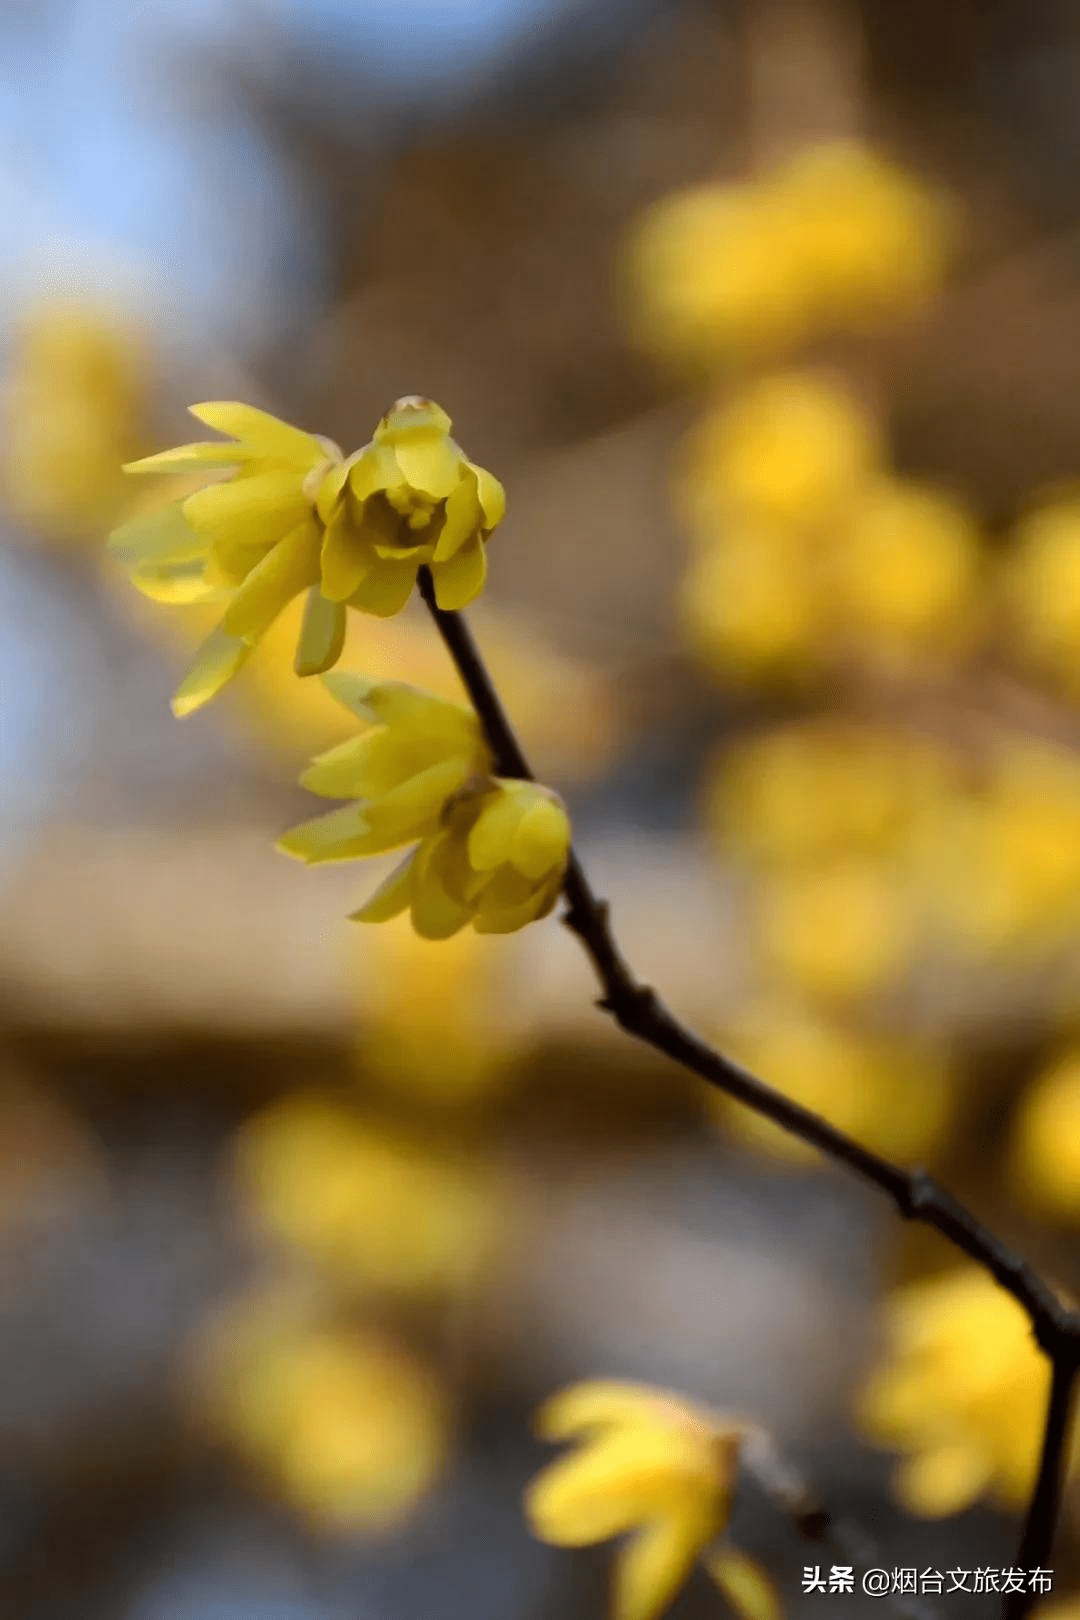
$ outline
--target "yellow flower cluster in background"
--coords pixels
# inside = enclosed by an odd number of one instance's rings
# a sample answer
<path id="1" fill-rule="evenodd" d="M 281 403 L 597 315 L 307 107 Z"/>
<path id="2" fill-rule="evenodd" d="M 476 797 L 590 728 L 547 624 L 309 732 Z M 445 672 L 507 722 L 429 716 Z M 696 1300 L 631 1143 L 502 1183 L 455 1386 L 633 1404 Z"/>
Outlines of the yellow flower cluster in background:
<path id="1" fill-rule="evenodd" d="M 154 600 L 179 603 L 222 601 L 226 613 L 198 652 L 195 665 L 173 698 L 174 713 L 184 716 L 209 701 L 237 674 L 262 636 L 295 597 L 306 598 L 294 665 L 299 676 L 331 669 L 343 651 L 347 606 L 382 617 L 399 613 L 412 593 L 420 566 L 430 567 L 440 608 L 459 609 L 480 594 L 486 574 L 486 540 L 505 512 L 504 492 L 492 475 L 466 458 L 450 436 L 451 421 L 434 402 L 410 395 L 399 400 L 379 423 L 371 442 L 347 458 L 332 441 L 302 431 L 256 408 L 236 402 L 214 402 L 190 407 L 197 419 L 232 439 L 184 445 L 128 464 L 126 471 L 156 475 L 196 471 L 215 481 L 153 512 L 138 514 L 110 535 L 110 549 L 130 570 L 133 584 Z"/>
<path id="2" fill-rule="evenodd" d="M 1009 623 L 1021 653 L 1031 667 L 1057 678 L 1071 697 L 1080 700 L 1080 496 L 1073 493 L 1048 499 L 1031 509 L 1016 527 L 1013 547 L 1006 562 L 1004 582 Z"/>
<path id="3" fill-rule="evenodd" d="M 639 344 L 679 367 L 706 368 L 734 360 L 767 358 L 826 333 L 871 327 L 916 308 L 941 286 L 955 233 L 951 210 L 939 195 L 860 142 L 837 142 L 805 149 L 772 173 L 738 183 L 702 183 L 666 197 L 649 210 L 628 247 L 625 273 L 627 316 Z"/>
<path id="4" fill-rule="evenodd" d="M 1010 1141 L 1009 1175 L 1012 1189 L 1020 1204 L 1041 1217 L 1073 1223 L 1080 1217 L 1080 1044 L 1073 1043 L 1067 1047 L 1037 1076 L 1022 1099 Z"/>
<path id="5" fill-rule="evenodd" d="M 252 1118 L 240 1132 L 237 1169 L 239 1187 L 269 1231 L 335 1275 L 352 1295 L 397 1294 L 422 1300 L 457 1295 L 477 1284 L 496 1252 L 506 1215 L 500 1185 L 492 1169 L 472 1155 L 461 1155 L 367 1120 L 329 1099 L 297 1093 Z"/>
<path id="6" fill-rule="evenodd" d="M 680 618 L 687 641 L 704 664 L 725 678 L 744 680 L 802 677 L 847 655 L 901 670 L 920 660 L 943 661 L 968 651 L 982 623 L 982 544 L 973 516 L 954 495 L 889 473 L 875 422 L 843 385 L 823 373 L 785 373 L 761 378 L 706 414 L 690 438 L 677 498 L 695 549 L 679 592 Z"/>
<path id="7" fill-rule="evenodd" d="M 142 439 L 142 416 L 149 392 L 148 357 L 136 332 L 117 312 L 84 300 L 47 301 L 27 309 L 15 326 L 7 374 L 0 399 L 0 500 L 14 522 L 36 537 L 55 542 L 100 541 L 101 532 L 119 515 L 124 497 L 121 464 L 137 451 Z"/>
<path id="8" fill-rule="evenodd" d="M 208 1418 L 266 1480 L 318 1530 L 332 1534 L 382 1536 L 397 1529 L 432 1487 L 444 1463 L 450 1440 L 450 1422 L 444 1395 L 429 1370 L 393 1341 L 370 1331 L 325 1322 L 290 1298 L 269 1296 L 244 1302 L 212 1328 L 201 1350 L 200 1400 Z"/>
<path id="9" fill-rule="evenodd" d="M 525 1490 L 525 1511 L 534 1535 L 557 1546 L 579 1547 L 634 1532 L 616 1556 L 612 1620 L 655 1620 L 673 1600 L 700 1559 L 720 1583 L 737 1612 L 762 1620 L 778 1612 L 775 1595 L 763 1573 L 732 1549 L 719 1549 L 711 1560 L 707 1552 L 726 1527 L 732 1508 L 736 1473 L 746 1425 L 697 1405 L 678 1393 L 630 1383 L 595 1381 L 572 1386 L 551 1398 L 537 1415 L 537 1430 L 545 1440 L 581 1442 L 578 1447 L 547 1467 Z"/>
<path id="10" fill-rule="evenodd" d="M 909 1512 L 928 1518 L 963 1511 L 985 1495 L 1010 1512 L 1022 1510 L 1033 1491 L 1050 1384 L 1050 1363 L 1036 1346 L 1025 1310 L 980 1268 L 968 1266 L 901 1288 L 887 1304 L 885 1357 L 864 1391 L 858 1408 L 861 1428 L 875 1441 L 905 1454 L 894 1479 L 897 1498 Z"/>

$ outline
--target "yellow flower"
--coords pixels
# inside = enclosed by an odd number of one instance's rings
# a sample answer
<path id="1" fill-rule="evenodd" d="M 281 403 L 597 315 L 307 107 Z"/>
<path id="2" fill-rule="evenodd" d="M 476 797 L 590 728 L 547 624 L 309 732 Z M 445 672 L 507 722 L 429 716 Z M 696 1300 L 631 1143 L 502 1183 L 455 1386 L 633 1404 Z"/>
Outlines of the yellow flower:
<path id="1" fill-rule="evenodd" d="M 899 479 L 882 478 L 859 497 L 840 532 L 834 567 L 838 606 L 876 655 L 903 653 L 906 649 L 939 654 L 963 649 L 978 625 L 976 616 L 981 558 L 978 531 L 962 503 L 940 492 Z"/>
<path id="2" fill-rule="evenodd" d="M 874 1441 L 907 1454 L 894 1479 L 894 1492 L 907 1511 L 923 1517 L 938 1517 L 962 1511 L 987 1494 L 1006 1510 L 1019 1511 L 1033 1491 L 1050 1382 L 1050 1364 L 1034 1343 L 1026 1313 L 987 1273 L 971 1265 L 899 1289 L 887 1307 L 885 1358 L 862 1394 L 858 1409 L 859 1424 Z"/>
<path id="3" fill-rule="evenodd" d="M 293 829 L 279 841 L 279 847 L 311 864 L 359 858 L 388 851 L 438 829 L 446 801 L 468 782 L 487 773 L 493 762 L 475 713 L 400 682 L 375 683 L 351 672 L 333 671 L 323 678 L 330 695 L 366 724 L 367 729 L 317 757 L 301 777 L 301 784 L 322 797 L 355 799 L 355 803 Z"/>
<path id="4" fill-rule="evenodd" d="M 525 1490 L 525 1511 L 534 1535 L 558 1546 L 581 1547 L 634 1530 L 633 1538 L 619 1553 L 615 1572 L 614 1620 L 654 1620 L 673 1599 L 700 1556 L 725 1527 L 731 1512 L 733 1487 L 745 1426 L 692 1403 L 678 1393 L 627 1383 L 598 1381 L 572 1386 L 550 1399 L 538 1414 L 538 1433 L 550 1440 L 582 1439 L 581 1448 L 549 1465 Z"/>
<path id="5" fill-rule="evenodd" d="M 65 542 L 92 535 L 97 544 L 103 528 L 116 519 L 124 495 L 119 463 L 139 448 L 139 414 L 147 390 L 146 363 L 135 335 L 115 314 L 87 302 L 46 302 L 26 311 L 16 326 L 9 374 L 0 411 L 0 480 L 4 501 L 15 520 L 41 537 Z"/>
<path id="6" fill-rule="evenodd" d="M 774 179 L 776 205 L 790 220 L 792 273 L 802 278 L 821 327 L 856 329 L 917 306 L 935 292 L 943 279 L 954 232 L 951 210 L 941 197 L 861 143 L 841 140 L 810 147 L 790 160 Z"/>
<path id="7" fill-rule="evenodd" d="M 1015 553 L 1008 566 L 1007 591 L 1015 628 L 1022 647 L 1034 662 L 1080 686 L 1080 497 L 1051 501 L 1028 515 L 1017 528 Z"/>
<path id="8" fill-rule="evenodd" d="M 533 782 L 493 779 L 485 774 L 491 763 L 474 714 L 400 684 L 375 685 L 358 677 L 328 676 L 332 690 L 364 717 L 383 722 L 379 729 L 342 745 L 317 759 L 300 780 L 314 791 L 332 797 L 356 796 L 355 803 L 292 829 L 279 840 L 279 849 L 310 863 L 366 857 L 420 840 L 353 919 L 381 923 L 409 909 L 415 930 L 426 939 L 447 939 L 469 923 L 480 933 L 509 933 L 549 913 L 556 903 L 569 858 L 570 824 L 557 795 Z"/>
<path id="9" fill-rule="evenodd" d="M 834 521 L 877 468 L 882 452 L 878 428 L 850 392 L 823 374 L 789 372 L 760 379 L 705 416 L 690 438 L 683 475 L 682 506 L 692 524 L 713 532 L 738 516 L 806 531 Z"/>
<path id="10" fill-rule="evenodd" d="M 792 262 L 790 220 L 763 186 L 704 184 L 674 193 L 658 202 L 639 223 L 626 251 L 624 275 L 625 319 L 635 339 L 642 347 L 678 365 L 697 369 L 735 358 L 773 354 L 800 341 L 807 332 L 811 310 L 806 288 Z"/>
<path id="11" fill-rule="evenodd" d="M 225 615 L 201 648 L 194 667 L 172 700 L 175 714 L 188 714 L 215 696 L 243 665 L 255 644 L 294 597 L 307 593 L 294 666 L 300 676 L 325 671 L 341 657 L 348 605 L 379 616 L 394 615 L 406 604 L 421 565 L 431 567 L 440 606 L 455 610 L 474 598 L 482 588 L 486 568 L 484 542 L 504 514 L 504 493 L 492 475 L 468 461 L 449 435 L 450 419 L 431 401 L 410 397 L 398 401 L 377 426 L 372 442 L 346 460 L 337 445 L 235 401 L 191 406 L 193 416 L 233 439 L 181 446 L 127 465 L 129 472 L 225 474 L 201 490 L 123 525 L 110 536 L 110 548 L 131 570 L 133 583 L 148 596 L 170 602 L 225 601 Z"/>
<path id="12" fill-rule="evenodd" d="M 203 1357 L 202 1400 L 224 1434 L 319 1531 L 381 1535 L 396 1529 L 432 1487 L 446 1455 L 450 1434 L 445 1402 L 429 1371 L 393 1343 L 377 1335 L 319 1322 L 294 1300 L 273 1297 L 241 1305 L 216 1325 Z"/>
<path id="13" fill-rule="evenodd" d="M 244 1126 L 238 1149 L 238 1179 L 268 1229 L 329 1268 L 354 1290 L 425 1299 L 462 1293 L 476 1283 L 495 1250 L 504 1212 L 495 1179 L 482 1164 L 381 1129 L 328 1100 L 295 1095 L 261 1112 Z"/>
<path id="14" fill-rule="evenodd" d="M 896 1037 L 866 1034 L 784 1002 L 763 1001 L 747 1008 L 723 1034 L 724 1048 L 792 1099 L 817 1113 L 868 1147 L 907 1164 L 926 1160 L 941 1140 L 953 1117 L 955 1089 L 948 1065 L 937 1053 Z M 743 1140 L 795 1165 L 818 1163 L 819 1152 L 732 1099 L 710 1090 L 707 1095 L 711 1111 Z"/>
<path id="15" fill-rule="evenodd" d="M 693 559 L 680 585 L 677 606 L 682 637 L 701 664 L 724 678 L 741 680 L 770 678 L 782 681 L 801 678 L 815 665 L 826 615 L 812 561 L 786 532 L 774 525 L 740 523 L 731 527 L 716 543 Z"/>
<path id="16" fill-rule="evenodd" d="M 1015 1122 L 1010 1155 L 1010 1180 L 1019 1200 L 1036 1214 L 1073 1221 L 1080 1215 L 1080 1047 L 1074 1046 L 1061 1054 L 1037 1079 L 1024 1096 Z"/>
<path id="17" fill-rule="evenodd" d="M 707 786 L 705 820 L 721 848 L 765 865 L 789 865 L 850 851 L 883 852 L 897 849 L 917 816 L 932 808 L 949 786 L 949 766 L 942 751 L 918 736 L 882 728 L 829 721 L 778 728 L 725 749 L 712 769 Z"/>
<path id="18" fill-rule="evenodd" d="M 912 944 L 911 921 L 900 876 L 886 864 L 852 854 L 831 859 L 815 867 L 778 875 L 762 883 L 756 897 L 758 946 L 764 960 L 804 992 L 836 1000 L 854 1000 L 874 995 L 893 982 L 906 965 Z"/>

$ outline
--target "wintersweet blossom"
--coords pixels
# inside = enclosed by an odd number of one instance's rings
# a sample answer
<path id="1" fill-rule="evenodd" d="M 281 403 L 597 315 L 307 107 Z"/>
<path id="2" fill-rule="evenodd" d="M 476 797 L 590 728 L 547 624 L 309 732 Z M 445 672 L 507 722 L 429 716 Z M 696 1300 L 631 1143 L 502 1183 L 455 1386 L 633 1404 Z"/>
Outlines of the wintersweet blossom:
<path id="1" fill-rule="evenodd" d="M 381 923 L 409 909 L 415 931 L 427 939 L 449 938 L 470 922 L 477 932 L 511 932 L 552 911 L 569 859 L 570 823 L 558 796 L 536 783 L 492 778 L 491 758 L 474 713 L 398 683 L 377 684 L 339 673 L 326 678 L 330 690 L 376 728 L 318 757 L 300 781 L 315 792 L 354 803 L 291 829 L 279 841 L 278 848 L 311 864 L 373 856 L 413 842 L 414 848 L 352 919 Z"/>
<path id="2" fill-rule="evenodd" d="M 673 1599 L 697 1561 L 725 1527 L 731 1514 L 734 1480 L 746 1426 L 695 1404 L 679 1394 L 632 1383 L 592 1380 L 563 1390 L 544 1405 L 537 1417 L 537 1431 L 548 1441 L 581 1440 L 581 1446 L 548 1466 L 528 1485 L 523 1503 L 531 1529 L 539 1539 L 565 1547 L 584 1546 L 634 1531 L 615 1561 L 614 1620 L 654 1620 Z"/>
<path id="3" fill-rule="evenodd" d="M 377 616 L 391 616 L 404 607 L 422 565 L 430 566 L 440 607 L 457 610 L 473 599 L 483 587 L 486 566 L 484 543 L 504 513 L 504 492 L 492 475 L 468 460 L 450 436 L 451 419 L 430 400 L 412 396 L 400 399 L 381 420 L 370 443 L 347 458 L 336 444 L 239 402 L 213 402 L 190 407 L 195 418 L 231 439 L 180 446 L 126 465 L 128 473 L 205 473 L 215 479 L 206 487 L 128 522 L 110 535 L 110 550 L 130 569 L 132 581 L 145 595 L 170 603 L 223 601 L 224 617 L 201 646 L 193 668 L 172 700 L 175 714 L 188 714 L 214 697 L 240 669 L 261 637 L 296 596 L 307 595 L 294 666 L 300 676 L 332 668 L 342 653 L 348 605 Z"/>

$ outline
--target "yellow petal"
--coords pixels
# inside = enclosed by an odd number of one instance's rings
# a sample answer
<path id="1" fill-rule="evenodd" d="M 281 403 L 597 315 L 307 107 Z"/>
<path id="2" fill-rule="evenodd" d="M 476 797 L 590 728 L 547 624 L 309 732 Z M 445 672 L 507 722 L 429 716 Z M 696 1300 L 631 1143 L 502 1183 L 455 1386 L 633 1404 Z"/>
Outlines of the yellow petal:
<path id="1" fill-rule="evenodd" d="M 498 524 L 505 514 L 506 502 L 505 491 L 498 479 L 485 469 L 472 463 L 468 463 L 476 478 L 478 495 L 483 515 L 485 533 L 490 533 Z"/>
<path id="2" fill-rule="evenodd" d="M 237 592 L 222 622 L 229 634 L 252 640 L 257 639 L 296 596 L 318 581 L 319 573 L 320 530 L 314 518 L 309 516 L 277 544 L 249 574 Z"/>
<path id="3" fill-rule="evenodd" d="M 992 1462 L 978 1445 L 959 1442 L 937 1447 L 905 1460 L 895 1474 L 895 1492 L 902 1506 L 913 1515 L 929 1518 L 943 1517 L 962 1511 L 975 1503 L 990 1483 L 993 1473 Z"/>
<path id="4" fill-rule="evenodd" d="M 482 811 L 468 836 L 468 858 L 473 868 L 479 871 L 492 871 L 509 859 L 512 844 L 519 825 L 528 808 L 519 794 L 499 783 L 500 791 Z"/>
<path id="5" fill-rule="evenodd" d="M 350 920 L 359 922 L 376 923 L 390 920 L 407 909 L 410 903 L 411 876 L 416 850 L 412 850 L 393 870 L 362 907 L 350 915 Z"/>
<path id="6" fill-rule="evenodd" d="M 418 558 L 413 556 L 397 560 L 378 560 L 348 599 L 352 606 L 379 617 L 389 617 L 398 613 L 408 601 L 414 587 L 419 566 Z"/>
<path id="7" fill-rule="evenodd" d="M 461 454 L 437 427 L 401 432 L 393 445 L 395 460 L 405 480 L 412 489 L 435 501 L 447 498 L 459 483 L 462 467 Z"/>
<path id="8" fill-rule="evenodd" d="M 448 798 L 462 786 L 471 773 L 469 761 L 454 756 L 417 773 L 367 805 L 365 814 L 370 828 L 398 845 L 433 830 Z"/>
<path id="9" fill-rule="evenodd" d="M 184 518 L 181 501 L 174 501 L 155 511 L 137 516 L 112 531 L 107 542 L 109 553 L 125 565 L 180 563 L 205 557 L 208 549 L 206 540 L 194 531 Z"/>
<path id="10" fill-rule="evenodd" d="M 207 577 L 210 582 L 227 585 L 234 589 L 242 585 L 250 573 L 264 560 L 275 542 L 251 544 L 220 538 L 212 547 L 207 560 Z"/>
<path id="11" fill-rule="evenodd" d="M 431 567 L 437 605 L 444 611 L 458 611 L 479 596 L 485 582 L 487 566 L 485 544 L 476 536 L 465 544 L 451 559 L 442 563 L 432 563 Z"/>
<path id="12" fill-rule="evenodd" d="M 320 483 L 316 496 L 316 509 L 324 524 L 328 526 L 339 506 L 341 496 L 349 471 L 349 462 L 339 462 L 329 468 Z"/>
<path id="13" fill-rule="evenodd" d="M 429 746 L 437 747 L 442 758 L 455 751 L 469 753 L 474 760 L 487 757 L 479 722 L 473 711 L 404 682 L 373 680 L 354 671 L 336 669 L 322 677 L 323 684 L 334 699 L 364 721 L 423 737 Z"/>
<path id="14" fill-rule="evenodd" d="M 340 507 L 332 516 L 322 544 L 321 569 L 321 582 L 323 594 L 331 601 L 344 602 L 352 596 L 375 563 L 375 554 L 366 536 L 355 527 L 344 507 Z"/>
<path id="15" fill-rule="evenodd" d="M 437 940 L 449 938 L 458 933 L 469 920 L 470 912 L 447 892 L 440 871 L 441 859 L 449 834 L 440 833 L 424 840 L 418 848 L 412 872 L 410 891 L 410 913 L 414 929 L 423 939 Z"/>
<path id="16" fill-rule="evenodd" d="M 254 459 L 258 453 L 250 446 L 213 441 L 188 443 L 123 464 L 122 471 L 133 474 L 184 472 L 194 470 L 234 465 Z"/>
<path id="17" fill-rule="evenodd" d="M 485 893 L 478 896 L 474 928 L 478 934 L 504 934 L 514 932 L 547 915 L 553 908 L 558 896 L 560 886 L 557 882 L 546 888 L 539 888 L 524 901 L 514 904 L 493 904 Z"/>
<path id="18" fill-rule="evenodd" d="M 612 1424 L 650 1423 L 657 1421 L 658 1409 L 662 1410 L 665 1392 L 649 1385 L 617 1380 L 592 1380 L 573 1385 L 549 1398 L 537 1413 L 534 1426 L 537 1434 L 546 1440 L 566 1440 Z"/>
<path id="19" fill-rule="evenodd" d="M 411 395 L 400 398 L 383 417 L 377 426 L 374 437 L 377 443 L 396 446 L 404 435 L 418 431 L 434 432 L 444 437 L 449 435 L 453 423 L 444 410 L 435 402 L 422 396 Z"/>
<path id="20" fill-rule="evenodd" d="M 433 563 L 442 563 L 454 556 L 471 536 L 479 532 L 483 517 L 474 477 L 470 472 L 462 477 L 445 502 L 442 522 L 432 559 Z"/>
<path id="21" fill-rule="evenodd" d="M 382 727 L 349 739 L 313 759 L 300 778 L 301 785 L 309 791 L 328 797 L 370 801 L 386 794 L 433 763 L 428 757 L 422 743 L 416 745 L 411 737 L 400 738 Z"/>
<path id="22" fill-rule="evenodd" d="M 230 590 L 207 582 L 205 560 L 197 559 L 192 562 L 144 564 L 134 568 L 130 576 L 132 584 L 145 596 L 152 600 L 169 605 L 181 605 L 228 600 L 232 594 Z"/>
<path id="23" fill-rule="evenodd" d="M 276 846 L 280 851 L 311 864 L 355 859 L 381 853 L 394 846 L 373 834 L 365 821 L 360 805 L 349 805 L 291 828 L 278 839 Z"/>
<path id="24" fill-rule="evenodd" d="M 654 1425 L 634 1425 L 603 1432 L 596 1440 L 555 1461 L 532 1482 L 525 1494 L 525 1509 L 535 1534 L 556 1545 L 578 1546 L 604 1540 L 627 1529 L 631 1524 L 652 1518 L 684 1502 L 688 1481 L 703 1473 L 704 1450 L 701 1440 L 675 1428 L 661 1430 Z"/>
<path id="25" fill-rule="evenodd" d="M 776 1589 L 766 1572 L 753 1560 L 733 1547 L 725 1544 L 704 1559 L 706 1569 L 723 1592 L 728 1602 L 744 1620 L 782 1620 L 782 1606 Z"/>
<path id="26" fill-rule="evenodd" d="M 508 857 L 514 868 L 536 882 L 546 874 L 563 868 L 567 861 L 570 839 L 570 823 L 562 806 L 539 794 L 528 806 L 514 833 Z"/>
<path id="27" fill-rule="evenodd" d="M 308 593 L 294 661 L 294 671 L 301 678 L 324 672 L 336 663 L 343 649 L 346 630 L 346 610 L 343 604 L 329 601 L 315 585 Z"/>
<path id="28" fill-rule="evenodd" d="M 257 455 L 279 460 L 307 469 L 326 458 L 326 449 L 318 439 L 267 413 L 242 402 L 204 402 L 188 407 L 191 415 L 216 431 L 227 434 L 251 447 Z"/>
<path id="29" fill-rule="evenodd" d="M 252 650 L 251 644 L 229 635 L 219 625 L 201 645 L 191 669 L 174 694 L 171 703 L 172 712 L 178 718 L 184 717 L 201 707 L 215 697 L 240 669 Z"/>
<path id="30" fill-rule="evenodd" d="M 660 1518 L 645 1526 L 618 1555 L 615 1565 L 614 1620 L 654 1620 L 667 1607 L 689 1576 L 700 1552 L 715 1530 L 711 1520 L 698 1514 L 673 1515 Z"/>
<path id="31" fill-rule="evenodd" d="M 274 544 L 308 517 L 311 510 L 296 475 L 289 471 L 269 471 L 247 478 L 214 484 L 188 497 L 181 507 L 186 521 L 213 544 L 221 541 L 246 545 Z"/>

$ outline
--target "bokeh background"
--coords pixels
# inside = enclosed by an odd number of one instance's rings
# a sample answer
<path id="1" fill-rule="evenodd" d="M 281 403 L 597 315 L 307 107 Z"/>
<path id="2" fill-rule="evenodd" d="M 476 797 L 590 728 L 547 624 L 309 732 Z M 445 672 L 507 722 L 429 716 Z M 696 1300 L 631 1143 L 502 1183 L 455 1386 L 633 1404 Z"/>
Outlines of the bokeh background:
<path id="1" fill-rule="evenodd" d="M 9 0 L 0 17 L 0 1612 L 23 1620 L 600 1620 L 610 1551 L 558 1552 L 529 1540 L 519 1493 L 546 1453 L 529 1435 L 537 1403 L 574 1378 L 617 1375 L 668 1385 L 756 1420 L 889 1567 L 1011 1567 L 1046 1382 L 1021 1320 L 932 1236 L 904 1230 L 884 1202 L 630 1045 L 595 1011 L 589 965 L 553 919 L 512 938 L 424 942 L 342 920 L 372 884 L 363 866 L 299 870 L 272 843 L 314 805 L 294 784 L 305 759 L 345 734 L 325 693 L 291 676 L 289 614 L 214 709 L 177 724 L 167 702 L 206 621 L 141 599 L 103 551 L 108 528 L 171 490 L 125 487 L 120 462 L 187 437 L 188 401 L 241 397 L 355 448 L 399 394 L 439 399 L 468 454 L 499 474 L 510 496 L 475 625 L 539 774 L 561 792 L 630 959 L 699 1028 L 876 1149 L 933 1170 L 1065 1288 L 1080 1286 L 1080 259 L 1080 16 L 1062 0 L 664 0 L 250 0 Z M 353 624 L 345 665 L 454 693 L 454 678 L 421 616 Z M 835 1601 L 800 1594 L 802 1566 L 822 1561 L 750 1479 L 730 1534 L 772 1573 L 788 1614 Z M 1062 1593 L 1080 1579 L 1072 1495 L 1054 1566 Z M 683 1620 L 725 1611 L 704 1577 L 678 1600 Z M 1000 1600 L 953 1595 L 974 1616 Z"/>

